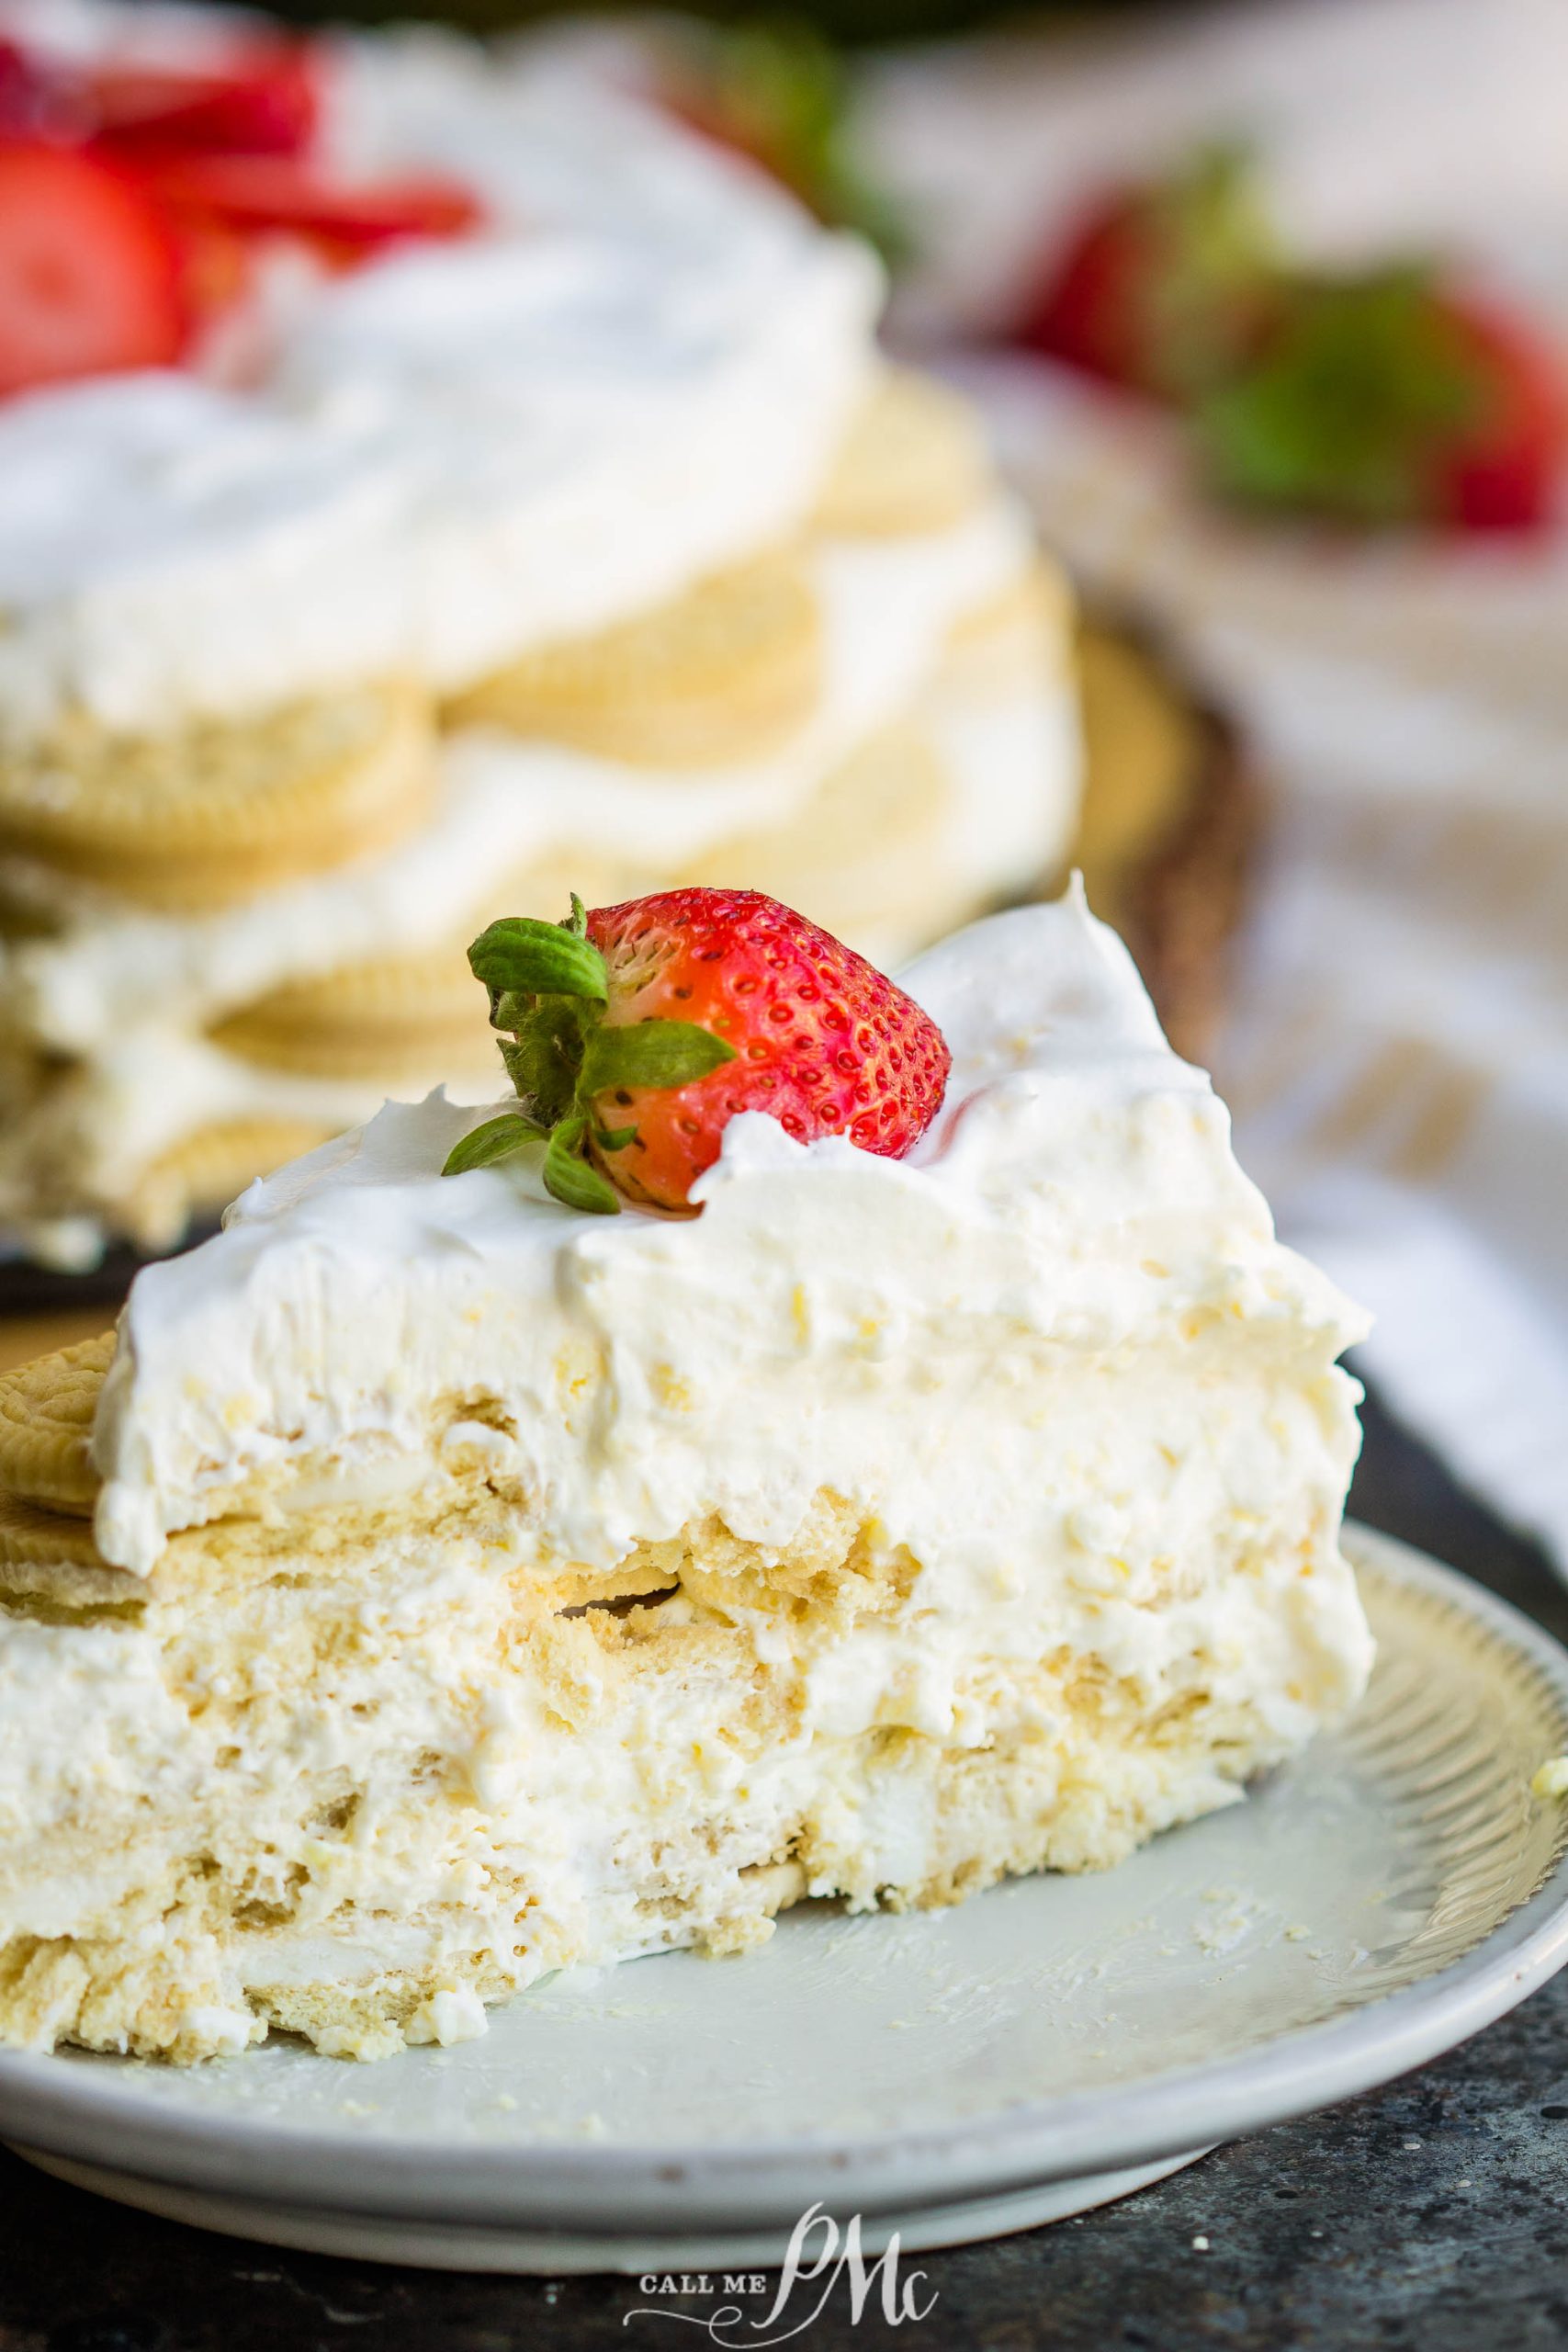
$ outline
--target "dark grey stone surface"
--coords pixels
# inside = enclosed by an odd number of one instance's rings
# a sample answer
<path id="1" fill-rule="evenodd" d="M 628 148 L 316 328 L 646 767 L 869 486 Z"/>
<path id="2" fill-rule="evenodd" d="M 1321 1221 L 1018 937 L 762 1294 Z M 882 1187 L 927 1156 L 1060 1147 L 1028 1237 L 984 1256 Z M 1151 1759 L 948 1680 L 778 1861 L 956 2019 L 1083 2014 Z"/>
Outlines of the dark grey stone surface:
<path id="1" fill-rule="evenodd" d="M 906 2261 L 936 2301 L 921 2322 L 888 2328 L 874 2301 L 856 2324 L 843 2281 L 816 2320 L 805 2285 L 777 2329 L 808 2322 L 791 2340 L 820 2352 L 893 2341 L 920 2352 L 1108 2352 L 1123 2346 L 1156 2352 L 1273 2352 L 1407 2346 L 1422 2352 L 1528 2352 L 1568 2343 L 1568 1972 L 1513 2014 L 1451 2055 L 1382 2091 L 1216 2152 L 1192 2169 L 1103 2211 L 1006 2241 Z M 65 2188 L 0 2154 L 0 2352 L 496 2352 L 706 2346 L 706 2331 L 670 2317 L 627 2318 L 642 2299 L 629 2280 L 539 2281 L 408 2272 L 247 2245 L 153 2222 Z M 1466 1568 L 1568 1637 L 1568 1598 L 1537 1554 L 1459 1495 L 1432 1461 L 1372 1408 L 1354 1505 L 1361 1516 Z M 723 2341 L 759 2344 L 762 2297 Z M 717 2300 L 688 2295 L 668 2304 L 689 2322 L 711 2316 Z"/>

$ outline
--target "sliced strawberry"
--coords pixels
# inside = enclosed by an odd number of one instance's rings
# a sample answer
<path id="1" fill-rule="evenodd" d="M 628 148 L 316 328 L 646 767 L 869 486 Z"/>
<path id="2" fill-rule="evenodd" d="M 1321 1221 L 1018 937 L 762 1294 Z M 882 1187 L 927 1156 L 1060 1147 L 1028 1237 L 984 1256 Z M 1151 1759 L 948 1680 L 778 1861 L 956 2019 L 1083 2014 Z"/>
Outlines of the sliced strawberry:
<path id="1" fill-rule="evenodd" d="M 37 143 L 0 144 L 0 393 L 109 371 L 172 364 L 180 355 L 186 325 L 177 247 L 160 209 L 141 189 L 103 163 L 82 153 Z"/>
<path id="2" fill-rule="evenodd" d="M 1015 341 L 1099 379 L 1161 398 L 1180 399 L 1222 378 L 1257 338 L 1268 307 L 1274 249 L 1246 157 L 1226 149 L 1206 151 L 1167 180 L 1111 189 L 1082 209 L 1026 300 L 1013 333 Z"/>
<path id="3" fill-rule="evenodd" d="M 304 43 L 261 40 L 236 43 L 223 65 L 208 69 L 140 66 L 108 62 L 94 69 L 85 79 L 85 98 L 102 144 L 125 157 L 194 152 L 299 154 L 309 146 L 317 123 L 320 97 L 315 53 Z"/>
<path id="4" fill-rule="evenodd" d="M 193 216 L 176 220 L 183 300 L 193 329 L 203 329 L 220 315 L 231 312 L 248 297 L 255 281 L 257 242 L 220 219 Z"/>
<path id="5" fill-rule="evenodd" d="M 333 185 L 310 165 L 283 155 L 210 154 L 162 160 L 148 169 L 147 181 L 172 211 L 183 217 L 220 220 L 244 233 L 288 232 L 310 239 L 334 259 L 356 259 L 379 248 L 409 238 L 442 238 L 461 235 L 480 224 L 482 209 L 469 188 L 437 174 L 410 174 L 366 183 Z"/>
<path id="6" fill-rule="evenodd" d="M 566 925 L 513 918 L 493 924 L 470 948 L 470 965 L 487 987 L 520 1107 L 471 1131 L 449 1157 L 448 1174 L 505 1158 L 529 1139 L 547 1136 L 545 1185 L 569 1206 L 615 1210 L 620 1195 L 665 1211 L 689 1210 L 692 1185 L 717 1159 L 728 1122 L 745 1111 L 766 1113 L 801 1143 L 838 1134 L 879 1157 L 900 1157 L 911 1148 L 940 1109 L 951 1061 L 942 1033 L 915 1002 L 857 954 L 791 910 L 754 891 L 681 888 L 586 915 L 578 900 Z"/>
<path id="7" fill-rule="evenodd" d="M 57 79 L 46 72 L 36 58 L 11 40 L 0 40 L 0 136 L 8 139 L 37 134 L 52 128 L 58 107 Z"/>

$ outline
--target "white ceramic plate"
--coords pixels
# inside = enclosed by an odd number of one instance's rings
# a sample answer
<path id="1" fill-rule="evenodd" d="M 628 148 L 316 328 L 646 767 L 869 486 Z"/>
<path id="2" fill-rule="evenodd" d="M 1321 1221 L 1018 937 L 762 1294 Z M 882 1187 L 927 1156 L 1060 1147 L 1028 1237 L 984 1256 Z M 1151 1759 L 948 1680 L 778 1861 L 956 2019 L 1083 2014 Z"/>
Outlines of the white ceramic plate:
<path id="1" fill-rule="evenodd" d="M 1369 2087 L 1434 2055 L 1502 2014 L 1568 1960 L 1568 1807 L 1537 1803 L 1527 1784 L 1543 1758 L 1568 1750 L 1568 1653 L 1473 1583 L 1363 1530 L 1349 1538 L 1381 1646 L 1371 1692 L 1352 1721 L 1233 1809 L 1164 1838 L 1111 1874 L 1018 1881 L 949 1913 L 849 1918 L 816 1905 L 789 1914 L 761 1954 L 723 1963 L 669 1954 L 611 1973 L 561 1976 L 496 2013 L 485 2040 L 356 2068 L 284 2045 L 186 2071 L 89 2056 L 0 2053 L 0 2134 L 67 2177 L 173 2217 L 278 2242 L 457 2267 L 628 2270 L 775 2261 L 808 2206 L 863 2217 L 864 2245 L 940 2245 L 1033 2224 L 1126 2192 L 1220 2141 Z"/>

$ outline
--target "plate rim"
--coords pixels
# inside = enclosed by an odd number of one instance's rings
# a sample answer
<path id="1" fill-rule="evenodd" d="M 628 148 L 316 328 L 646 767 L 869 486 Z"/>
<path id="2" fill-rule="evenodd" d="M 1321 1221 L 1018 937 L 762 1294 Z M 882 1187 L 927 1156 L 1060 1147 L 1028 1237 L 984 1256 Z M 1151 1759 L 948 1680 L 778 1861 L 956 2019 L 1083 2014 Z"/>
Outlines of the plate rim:
<path id="1" fill-rule="evenodd" d="M 1507 2011 L 1568 1962 L 1568 1848 L 1537 1890 L 1461 1957 L 1407 1985 L 1325 2020 L 1287 2030 L 1246 2051 L 1096 2091 L 1027 2099 L 979 2118 L 846 2135 L 842 2132 L 680 2144 L 579 2145 L 555 2139 L 486 2144 L 433 2137 L 388 2143 L 356 2134 L 225 2116 L 174 2114 L 130 2085 L 39 2052 L 0 2051 L 0 2137 L 166 2183 L 298 2199 L 316 2188 L 337 2211 L 563 2224 L 589 2233 L 667 2222 L 739 2225 L 801 2210 L 801 2188 L 868 2214 L 912 2200 L 1008 2189 L 1139 2165 L 1255 2131 L 1372 2088 L 1453 2047 Z M 1568 1707 L 1568 1650 L 1511 1602 L 1400 1540 L 1347 1521 L 1344 1542 L 1354 1562 L 1452 1602 L 1535 1666 Z"/>

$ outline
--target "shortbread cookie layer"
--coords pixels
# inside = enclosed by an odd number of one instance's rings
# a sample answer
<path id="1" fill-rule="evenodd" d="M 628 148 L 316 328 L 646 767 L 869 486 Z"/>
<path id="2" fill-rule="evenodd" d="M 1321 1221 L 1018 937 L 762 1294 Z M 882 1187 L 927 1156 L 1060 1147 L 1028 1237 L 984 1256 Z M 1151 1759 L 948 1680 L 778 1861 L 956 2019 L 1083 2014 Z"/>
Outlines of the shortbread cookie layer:
<path id="1" fill-rule="evenodd" d="M 539 648 L 459 698 L 449 709 L 450 723 L 491 725 L 558 742 L 640 768 L 711 767 L 764 755 L 805 722 L 818 695 L 822 653 L 819 615 L 808 579 L 795 558 L 781 554 L 705 581 L 669 605 L 592 637 Z"/>
<path id="2" fill-rule="evenodd" d="M 215 1120 L 198 1125 L 138 1170 L 117 1206 L 131 1236 L 144 1250 L 160 1250 L 174 1247 L 193 1219 L 216 1216 L 249 1182 L 319 1145 L 333 1131 L 328 1119 L 257 1115 Z"/>
<path id="3" fill-rule="evenodd" d="M 590 841 L 545 865 L 522 870 L 475 910 L 470 928 L 508 911 L 555 920 L 574 888 L 592 903 L 612 903 L 673 882 L 761 888 L 849 940 L 884 948 L 896 962 L 907 944 L 936 936 L 982 908 L 1015 876 L 1047 882 L 1056 832 L 1043 780 L 1057 763 L 1031 685 L 1039 670 L 1032 595 L 1011 598 L 946 662 L 934 710 L 879 730 L 829 773 L 808 805 L 787 824 L 735 832 L 705 854 L 672 865 L 606 867 Z M 400 1083 L 409 1074 L 446 1068 L 456 1080 L 495 1067 L 495 1045 L 462 948 L 455 944 L 423 954 L 384 958 L 276 991 L 215 1026 L 210 1036 L 224 1052 L 269 1069 Z M 1001 841 L 970 844 L 971 808 L 1001 812 L 1000 791 L 1013 778 L 1026 812 Z M 991 729 L 971 753 L 963 723 L 980 681 L 988 714 L 1020 713 L 1016 741 Z"/>
<path id="4" fill-rule="evenodd" d="M 0 851 L 0 888 L 19 915 L 0 991 L 16 1053 L 0 1067 L 0 1216 L 52 1262 L 88 1262 L 97 1237 L 118 1233 L 159 1249 L 179 1238 L 182 1203 L 206 1210 L 302 1143 L 369 1114 L 382 1095 L 447 1080 L 462 1098 L 490 1091 L 495 1049 L 461 952 L 479 928 L 502 912 L 558 916 L 574 890 L 602 905 L 694 877 L 769 887 L 891 966 L 929 938 L 1054 869 L 1070 822 L 1078 764 L 1065 659 L 1066 596 L 1050 574 L 1030 581 L 1030 538 L 1017 514 L 994 495 L 966 519 L 937 532 L 815 540 L 795 558 L 820 624 L 820 678 L 806 719 L 776 749 L 728 764 L 655 768 L 491 727 L 461 729 L 445 740 L 436 804 L 417 832 L 389 848 L 219 907 L 154 910 L 44 860 Z M 892 728 L 911 746 L 903 780 L 880 745 Z M 247 1166 L 239 1152 L 248 1132 L 259 1155 Z"/>
<path id="5" fill-rule="evenodd" d="M 957 616 L 947 634 L 938 684 L 960 684 L 975 693 L 995 688 L 1004 692 L 1065 675 L 1071 670 L 1077 614 L 1070 588 L 1059 567 L 1039 557 L 1021 569 L 993 594 Z"/>
<path id="6" fill-rule="evenodd" d="M 983 505 L 991 490 L 991 469 L 978 420 L 971 404 L 933 379 L 907 370 L 895 370 L 883 379 L 852 424 L 823 490 L 814 518 L 814 527 L 827 535 L 857 537 L 925 533 L 951 528 Z"/>
<path id="7" fill-rule="evenodd" d="M 1109 1867 L 1162 1827 L 1235 1800 L 1247 1778 L 1288 1753 L 1293 1736 L 1271 1696 L 1246 1690 L 1201 1634 L 1217 1607 L 1271 1645 L 1306 1707 L 1343 1698 L 1352 1668 L 1305 1616 L 1281 1652 L 1269 1616 L 1289 1589 L 1255 1552 L 1171 1564 L 1191 1631 L 1164 1649 L 1158 1672 L 1116 1671 L 1087 1634 L 1065 1640 L 1031 1594 L 962 1628 L 931 1623 L 921 1563 L 833 1494 L 818 1495 L 790 1543 L 743 1541 L 715 1517 L 637 1546 L 606 1571 L 516 1565 L 493 1498 L 405 1528 L 231 1521 L 177 1537 L 149 1580 L 96 1564 L 76 1524 L 0 1503 L 0 1755 L 9 1782 L 25 1732 L 34 1798 L 26 1832 L 0 1846 L 0 2040 L 42 2048 L 60 2041 L 183 2061 L 236 2051 L 280 2029 L 336 2057 L 372 2058 L 483 2030 L 483 2007 L 561 1966 L 611 1962 L 679 1944 L 737 1954 L 761 1941 L 779 1905 L 808 1893 L 894 1910 L 954 1903 L 1016 1871 Z M 945 1729 L 914 1695 L 936 1675 L 948 1692 Z"/>
<path id="8" fill-rule="evenodd" d="M 86 1608 L 118 1604 L 132 1612 L 141 1605 L 122 1572 L 105 1566 L 98 1555 L 87 1519 L 40 1506 L 0 1487 L 0 1606 L 30 1615 L 62 1615 Z M 113 1351 L 112 1332 L 101 1343 L 106 1358 Z M 60 1356 L 39 1359 L 39 1364 L 58 1368 Z"/>
<path id="9" fill-rule="evenodd" d="M 25 1503 L 57 1511 L 90 1516 L 99 1482 L 87 1453 L 93 1416 L 115 1344 L 112 1331 L 35 1361 L 0 1377 L 0 1489 Z"/>
<path id="10" fill-rule="evenodd" d="M 449 1067 L 454 1073 L 493 1062 L 493 1050 L 480 1054 L 489 1029 L 462 944 L 456 942 L 420 954 L 385 957 L 280 989 L 213 1028 L 212 1040 L 224 1052 L 264 1066 L 328 1077 L 377 1078 L 391 1086 L 411 1071 Z"/>
<path id="11" fill-rule="evenodd" d="M 151 907 L 182 910 L 225 905 L 308 874 L 384 850 L 414 831 L 429 811 L 434 781 L 434 742 L 428 700 L 414 687 L 399 683 L 301 705 L 255 722 L 198 724 L 164 738 L 112 737 L 85 720 L 62 727 L 42 749 L 0 751 L 0 852 L 39 860 Z"/>
<path id="12" fill-rule="evenodd" d="M 952 823 L 954 787 L 929 732 L 912 721 L 882 730 L 827 778 L 804 823 L 736 837 L 694 865 L 683 877 L 697 883 L 753 887 L 807 914 L 838 936 L 857 937 L 871 922 L 907 925 L 911 937 L 941 929 L 932 909 L 953 905 L 951 879 L 943 870 L 942 851 Z"/>
<path id="13" fill-rule="evenodd" d="M 254 1176 L 373 1108 L 388 1091 L 416 1091 L 443 1079 L 461 1100 L 488 1096 L 497 1064 L 484 1002 L 454 941 L 439 948 L 368 960 L 267 992 L 186 1045 L 161 1034 L 132 1059 L 106 1004 L 105 1051 L 69 1069 L 39 1060 L 29 1108 L 20 1097 L 0 1146 L 0 1209 L 15 1225 L 69 1216 L 160 1250 L 177 1240 L 185 1214 L 213 1211 Z M 893 967 L 918 944 L 987 907 L 1025 874 L 1046 879 L 1058 854 L 1076 752 L 1068 697 L 1041 695 L 1032 684 L 976 695 L 951 680 L 908 725 L 883 730 L 835 771 L 793 824 L 738 834 L 705 857 L 666 863 L 609 860 L 592 840 L 504 876 L 474 904 L 466 935 L 500 912 L 558 918 L 572 889 L 605 905 L 678 880 L 713 878 L 773 889 Z M 62 1254 L 47 1231 L 33 1245 Z"/>

